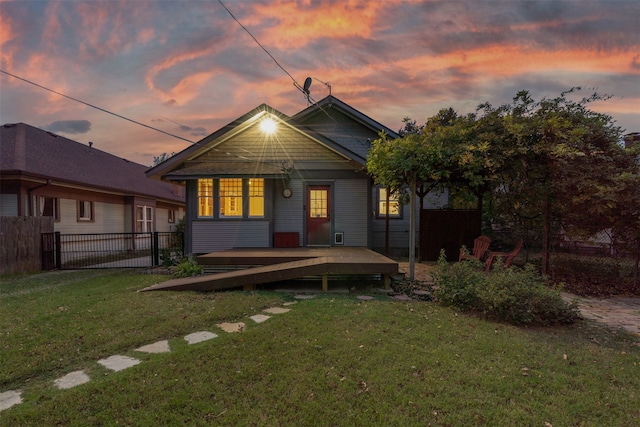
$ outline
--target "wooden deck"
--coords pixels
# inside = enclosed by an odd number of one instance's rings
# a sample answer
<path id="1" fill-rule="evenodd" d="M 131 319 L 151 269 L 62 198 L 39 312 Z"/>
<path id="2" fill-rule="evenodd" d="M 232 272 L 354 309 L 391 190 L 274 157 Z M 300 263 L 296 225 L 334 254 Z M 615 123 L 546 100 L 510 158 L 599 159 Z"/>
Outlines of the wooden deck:
<path id="1" fill-rule="evenodd" d="M 169 280 L 141 290 L 143 291 L 158 290 L 185 290 L 208 291 L 237 288 L 241 287 L 246 290 L 254 289 L 256 285 L 295 279 L 311 276 L 322 276 L 322 289 L 327 292 L 329 275 L 367 275 L 382 274 L 385 288 L 389 288 L 391 275 L 398 274 L 398 263 L 378 253 L 365 248 L 333 248 L 290 248 L 238 249 L 213 253 L 198 257 L 198 263 L 204 266 L 220 266 L 237 268 L 232 271 L 193 277 Z"/>

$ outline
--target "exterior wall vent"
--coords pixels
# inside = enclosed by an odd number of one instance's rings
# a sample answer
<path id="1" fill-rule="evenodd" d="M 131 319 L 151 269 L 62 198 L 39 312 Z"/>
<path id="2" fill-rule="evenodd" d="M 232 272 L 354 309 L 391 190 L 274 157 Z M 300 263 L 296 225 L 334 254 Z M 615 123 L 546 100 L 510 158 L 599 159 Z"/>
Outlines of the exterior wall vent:
<path id="1" fill-rule="evenodd" d="M 335 232 L 334 237 L 334 244 L 337 245 L 344 245 L 344 233 L 342 232 Z"/>

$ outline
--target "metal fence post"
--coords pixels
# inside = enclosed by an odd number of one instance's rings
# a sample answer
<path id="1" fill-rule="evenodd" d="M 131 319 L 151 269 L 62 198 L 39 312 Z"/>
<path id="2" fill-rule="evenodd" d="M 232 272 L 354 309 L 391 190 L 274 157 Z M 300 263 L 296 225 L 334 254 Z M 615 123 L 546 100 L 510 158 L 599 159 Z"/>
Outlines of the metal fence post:
<path id="1" fill-rule="evenodd" d="M 152 242 L 152 257 L 153 255 L 152 262 L 152 266 L 158 266 L 160 265 L 159 258 L 159 236 L 157 231 L 152 233 L 153 237 Z"/>
<path id="2" fill-rule="evenodd" d="M 59 271 L 60 270 L 62 266 L 61 255 L 61 234 L 60 232 L 56 232 L 54 233 L 55 237 L 55 253 L 56 267 Z"/>

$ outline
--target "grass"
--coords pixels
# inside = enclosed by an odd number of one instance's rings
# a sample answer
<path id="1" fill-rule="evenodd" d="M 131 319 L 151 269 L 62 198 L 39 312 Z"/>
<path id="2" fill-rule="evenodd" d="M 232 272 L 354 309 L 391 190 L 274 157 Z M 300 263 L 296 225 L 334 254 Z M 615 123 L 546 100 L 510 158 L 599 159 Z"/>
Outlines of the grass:
<path id="1" fill-rule="evenodd" d="M 43 425 L 216 425 L 252 426 L 283 425 L 399 426 L 521 425 L 587 426 L 636 426 L 640 421 L 640 350 L 635 337 L 587 322 L 568 328 L 519 328 L 467 316 L 433 303 L 394 301 L 381 296 L 372 301 L 359 301 L 352 295 L 323 295 L 294 304 L 289 313 L 277 315 L 258 325 L 246 317 L 293 299 L 290 295 L 266 292 L 179 293 L 175 292 L 137 293 L 133 292 L 165 278 L 120 271 L 93 271 L 2 277 L 0 288 L 0 391 L 21 389 L 25 403 L 0 412 L 0 426 Z M 144 362 L 123 372 L 110 372 L 95 361 L 114 354 L 130 355 Z M 55 378 L 83 368 L 93 381 L 69 390 L 58 390 L 51 384 Z M 172 353 L 145 355 L 132 349 L 163 339 L 169 339 Z M 188 346 L 182 336 L 202 329 L 218 333 L 217 339 Z M 224 333 L 214 325 L 218 323 L 243 321 L 248 325 L 242 333 Z"/>

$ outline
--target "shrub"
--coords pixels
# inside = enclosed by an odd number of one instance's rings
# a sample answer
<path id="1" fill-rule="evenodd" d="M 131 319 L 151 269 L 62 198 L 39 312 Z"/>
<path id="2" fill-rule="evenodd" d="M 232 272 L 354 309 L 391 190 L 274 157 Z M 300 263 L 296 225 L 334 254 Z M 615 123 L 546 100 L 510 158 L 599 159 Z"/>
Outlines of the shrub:
<path id="1" fill-rule="evenodd" d="M 477 307 L 477 284 L 485 279 L 480 267 L 480 262 L 474 259 L 470 259 L 448 265 L 444 251 L 441 251 L 438 263 L 438 267 L 434 275 L 434 282 L 436 285 L 435 296 L 441 303 L 447 306 L 454 306 L 464 310 L 471 310 Z"/>
<path id="2" fill-rule="evenodd" d="M 483 272 L 481 262 L 465 261 L 447 265 L 445 257 L 441 254 L 437 273 L 435 279 L 436 291 L 435 295 L 442 304 L 456 307 L 462 310 L 478 312 L 490 318 L 518 325 L 536 325 L 571 324 L 580 318 L 576 304 L 564 302 L 560 294 L 560 289 L 550 287 L 547 278 L 540 275 L 533 266 L 528 265 L 521 269 L 517 267 L 505 268 L 499 262 L 490 273 Z"/>
<path id="3" fill-rule="evenodd" d="M 195 276 L 203 274 L 203 267 L 198 264 L 196 260 L 190 257 L 185 257 L 176 267 L 173 276 L 177 278 L 181 278 Z"/>

